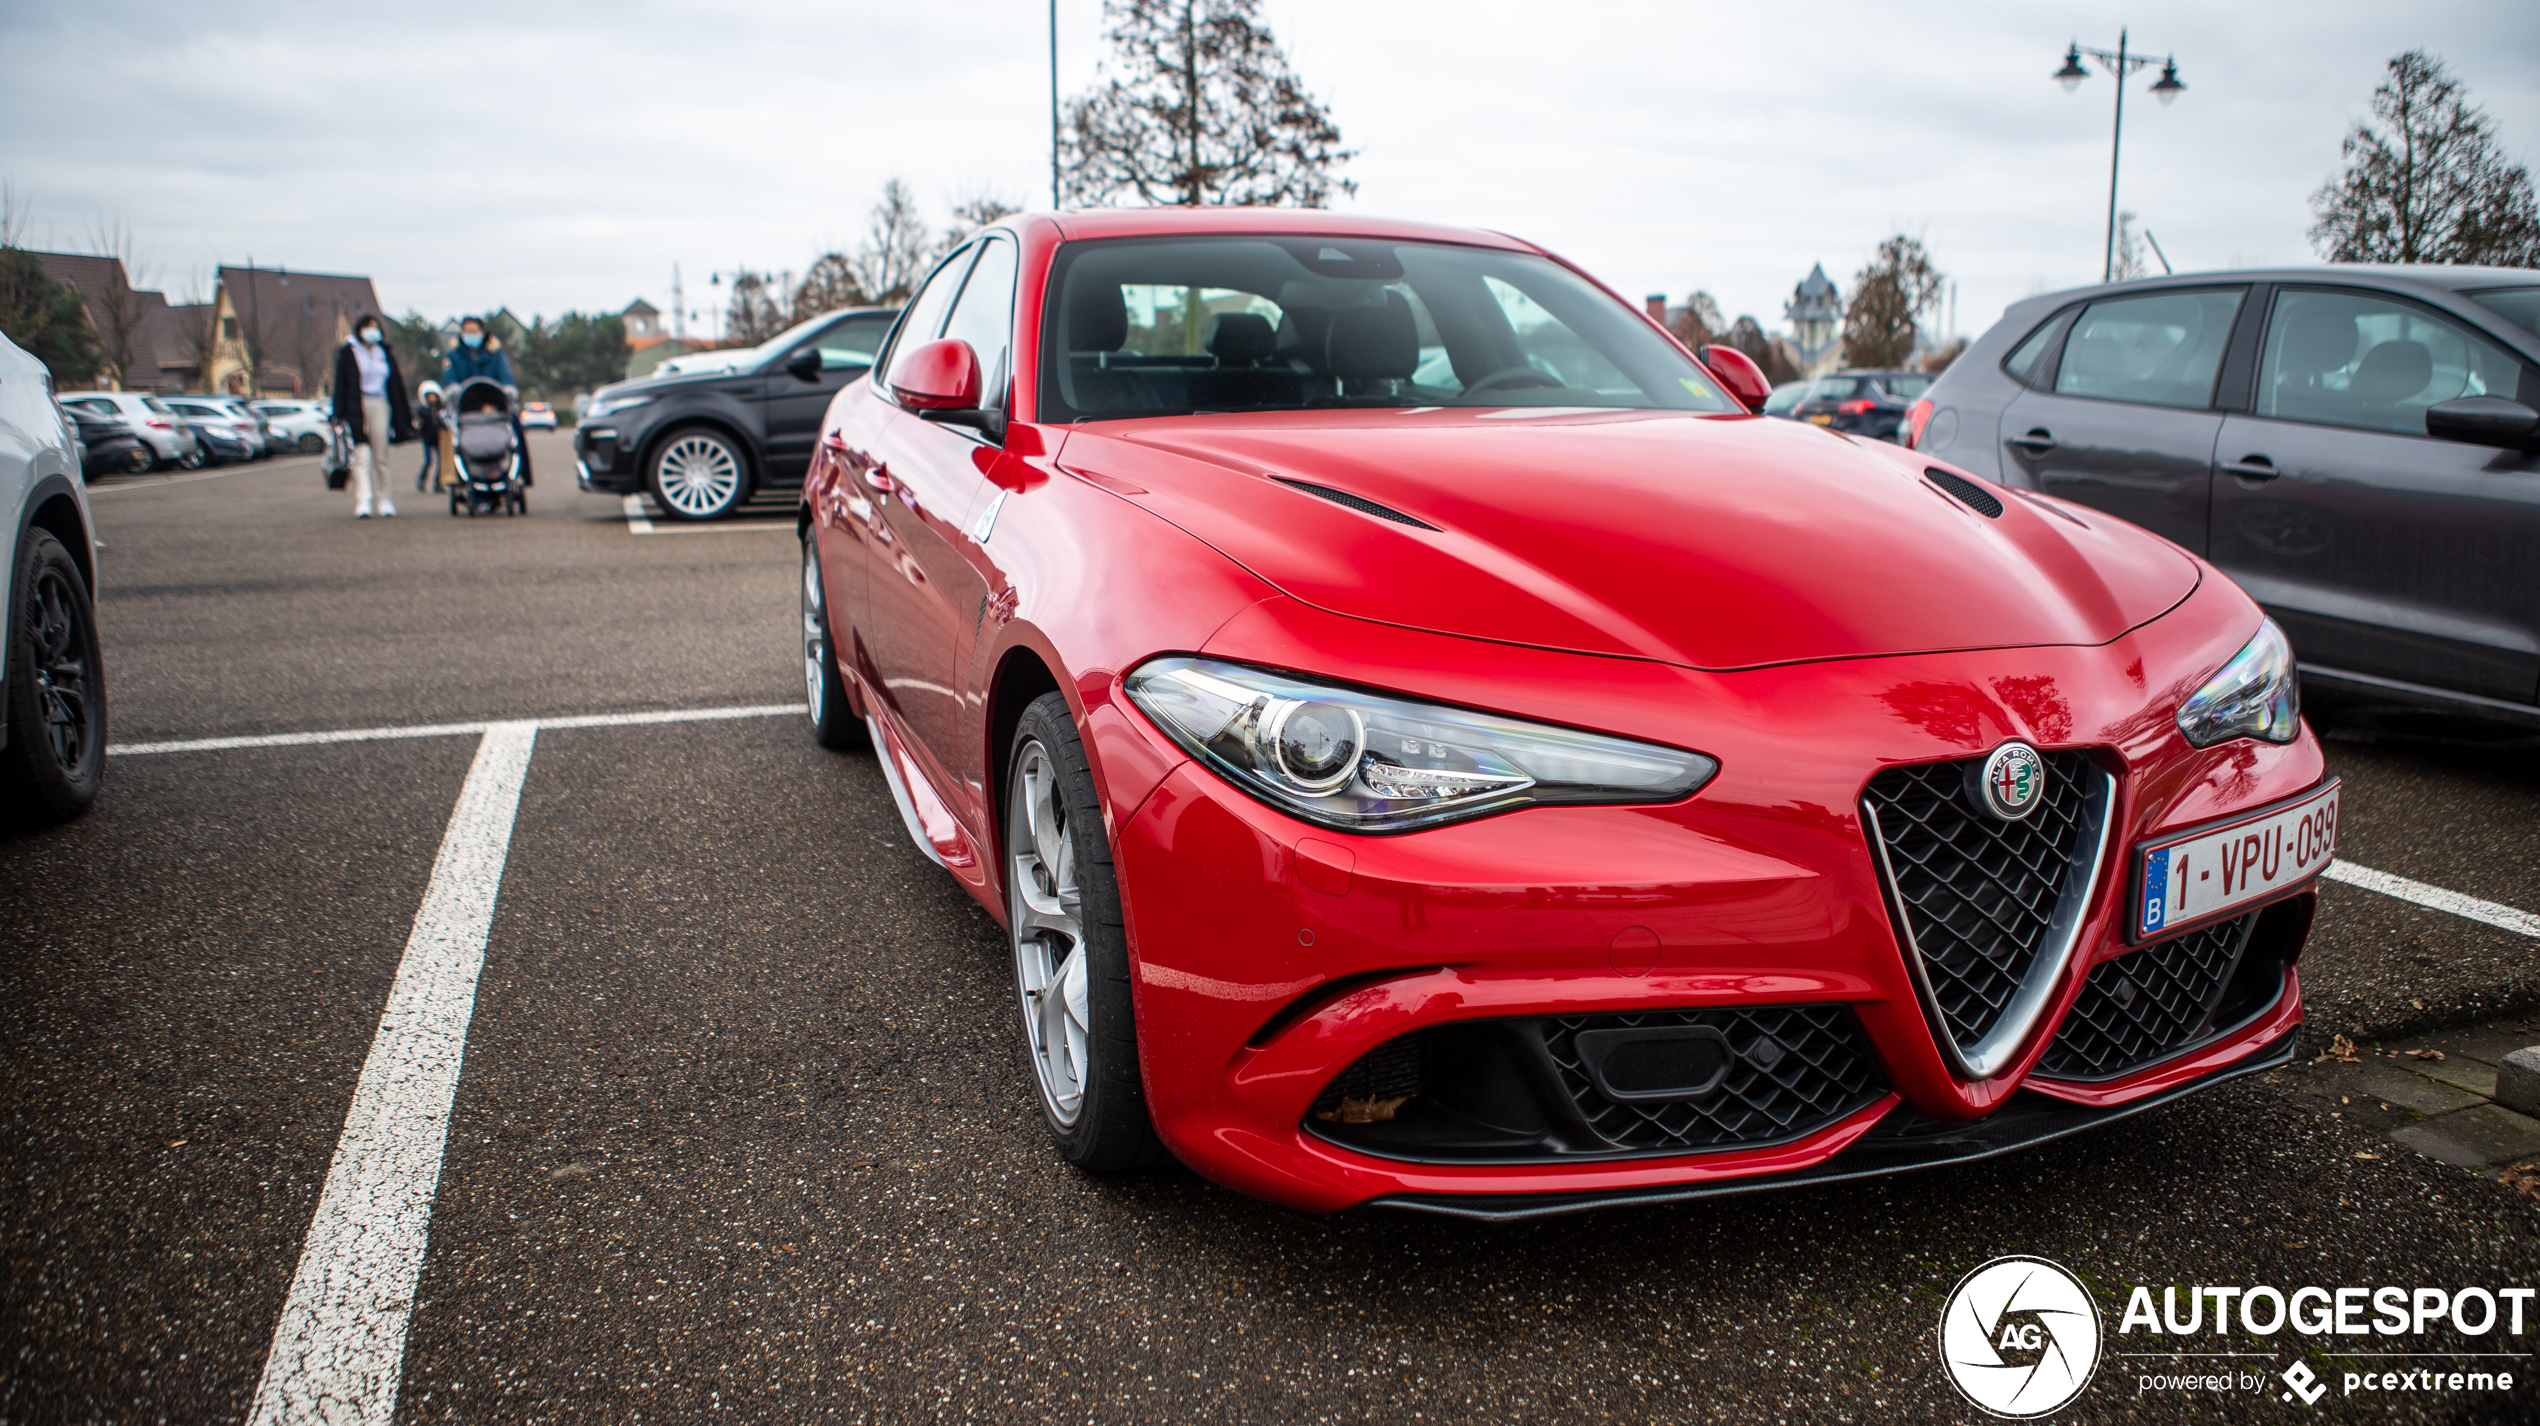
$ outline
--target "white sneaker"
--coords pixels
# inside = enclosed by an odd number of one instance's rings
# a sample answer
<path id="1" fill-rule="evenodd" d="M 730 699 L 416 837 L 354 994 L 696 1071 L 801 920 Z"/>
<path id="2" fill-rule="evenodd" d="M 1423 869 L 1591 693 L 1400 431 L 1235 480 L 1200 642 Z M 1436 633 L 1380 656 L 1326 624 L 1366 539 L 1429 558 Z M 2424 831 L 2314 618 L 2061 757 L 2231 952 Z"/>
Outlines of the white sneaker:
<path id="1" fill-rule="evenodd" d="M 356 519 L 371 518 L 372 514 L 372 505 L 370 501 L 365 500 L 357 503 L 356 512 Z"/>
<path id="2" fill-rule="evenodd" d="M 383 497 L 378 501 L 377 512 L 381 517 L 394 518 L 398 512 L 391 501 Z"/>

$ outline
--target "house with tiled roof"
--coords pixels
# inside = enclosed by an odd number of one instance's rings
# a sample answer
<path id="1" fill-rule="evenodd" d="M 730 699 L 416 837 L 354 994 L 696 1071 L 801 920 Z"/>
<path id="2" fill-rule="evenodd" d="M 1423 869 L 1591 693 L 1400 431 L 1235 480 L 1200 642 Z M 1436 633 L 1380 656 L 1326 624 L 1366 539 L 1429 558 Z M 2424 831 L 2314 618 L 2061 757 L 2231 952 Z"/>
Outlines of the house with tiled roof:
<path id="1" fill-rule="evenodd" d="M 364 314 L 382 315 L 379 300 L 369 277 L 270 269 L 222 266 L 217 270 L 221 292 L 263 393 L 314 396 L 326 390 L 331 382 L 335 347 L 349 336 L 355 319 Z"/>

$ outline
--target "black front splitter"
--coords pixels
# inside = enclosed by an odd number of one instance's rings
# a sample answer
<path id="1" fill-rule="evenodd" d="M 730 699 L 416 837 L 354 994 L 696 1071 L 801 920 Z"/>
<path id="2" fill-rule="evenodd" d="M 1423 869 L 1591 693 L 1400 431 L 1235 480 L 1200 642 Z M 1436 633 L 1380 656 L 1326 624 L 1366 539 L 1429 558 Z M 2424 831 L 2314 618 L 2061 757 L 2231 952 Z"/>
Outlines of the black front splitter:
<path id="1" fill-rule="evenodd" d="M 1692 1184 L 1609 1191 L 1531 1195 L 1398 1195 L 1371 1200 L 1365 1207 L 1395 1208 L 1488 1222 L 1513 1222 L 1612 1207 L 1660 1204 L 1860 1179 L 1977 1161 L 2097 1128 L 2237 1077 L 2288 1066 L 2296 1059 L 2298 1024 L 2243 1059 L 2173 1088 L 2117 1106 L 2093 1109 L 2022 1088 L 1993 1114 L 1972 1121 L 1938 1122 L 1902 1104 L 1845 1149 L 1813 1167 L 1775 1174 Z"/>

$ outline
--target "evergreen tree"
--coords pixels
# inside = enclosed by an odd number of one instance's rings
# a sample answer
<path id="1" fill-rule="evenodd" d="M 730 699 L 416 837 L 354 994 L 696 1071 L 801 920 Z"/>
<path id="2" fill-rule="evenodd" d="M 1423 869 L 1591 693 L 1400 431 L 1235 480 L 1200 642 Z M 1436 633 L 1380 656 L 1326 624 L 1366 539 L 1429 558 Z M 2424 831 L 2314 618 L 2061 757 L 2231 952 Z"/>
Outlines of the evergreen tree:
<path id="1" fill-rule="evenodd" d="M 2383 128 L 2358 122 L 2343 142 L 2345 172 L 2313 195 L 2311 241 L 2327 261 L 2540 266 L 2540 222 L 2528 169 L 2505 158 L 2486 117 L 2438 59 L 2414 49 L 2389 60 L 2385 81 L 2373 93 L 2371 108 Z"/>
<path id="2" fill-rule="evenodd" d="M 1065 194 L 1070 203 L 1208 204 L 1320 207 L 1356 186 L 1338 172 L 1352 156 L 1331 117 L 1306 91 L 1258 14 L 1260 0 L 1106 0 L 1111 51 L 1096 89 L 1071 102 L 1061 146 Z"/>
<path id="3" fill-rule="evenodd" d="M 0 248 L 0 330 L 13 342 L 45 363 L 59 389 L 75 389 L 91 383 L 106 360 L 77 289 L 50 277 L 35 254 L 15 247 Z"/>

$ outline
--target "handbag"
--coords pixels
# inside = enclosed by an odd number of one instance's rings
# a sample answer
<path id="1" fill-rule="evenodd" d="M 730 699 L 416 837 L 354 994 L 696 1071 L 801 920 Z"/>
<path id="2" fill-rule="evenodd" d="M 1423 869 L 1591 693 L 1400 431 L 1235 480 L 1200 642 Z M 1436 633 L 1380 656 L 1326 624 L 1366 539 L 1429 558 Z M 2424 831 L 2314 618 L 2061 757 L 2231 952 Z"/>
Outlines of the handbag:
<path id="1" fill-rule="evenodd" d="M 352 443 L 348 428 L 341 421 L 330 421 L 327 447 L 320 466 L 326 490 L 339 492 L 348 486 L 352 456 Z"/>

